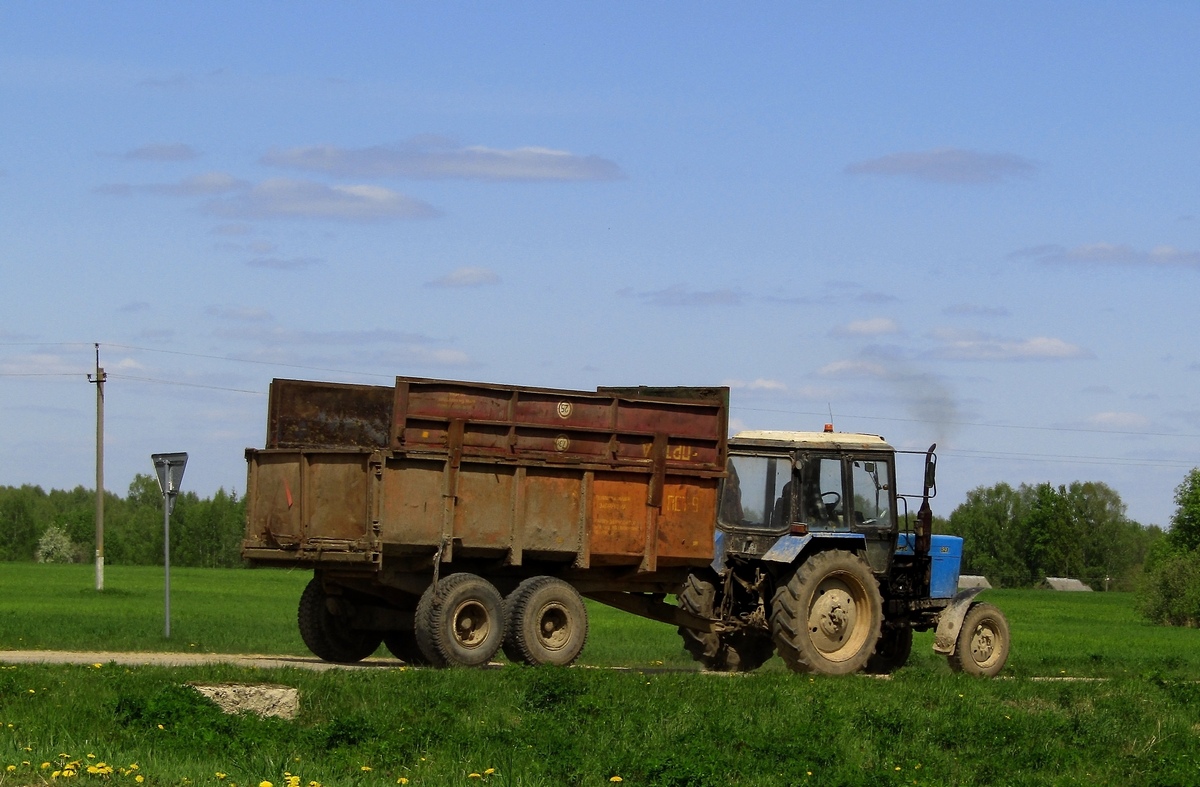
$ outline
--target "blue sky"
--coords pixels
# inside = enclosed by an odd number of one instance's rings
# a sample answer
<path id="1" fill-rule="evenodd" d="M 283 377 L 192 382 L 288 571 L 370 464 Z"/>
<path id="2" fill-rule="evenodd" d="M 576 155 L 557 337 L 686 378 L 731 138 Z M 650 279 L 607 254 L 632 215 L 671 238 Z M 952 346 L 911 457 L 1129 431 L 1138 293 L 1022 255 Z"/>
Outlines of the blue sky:
<path id="1" fill-rule="evenodd" d="M 243 489 L 245 448 L 263 445 L 267 385 L 274 376 L 385 384 L 397 374 L 586 389 L 602 385 L 731 385 L 735 428 L 820 429 L 831 411 L 838 430 L 877 432 L 904 449 L 940 445 L 938 514 L 948 515 L 971 488 L 997 483 L 1103 481 L 1117 490 L 1138 522 L 1167 525 L 1174 488 L 1200 460 L 1200 369 L 1196 309 L 1200 275 L 1200 6 L 1182 3 L 786 3 L 527 4 L 6 2 L 0 9 L 0 484 L 94 485 L 94 342 L 106 371 L 106 488 L 122 493 L 157 451 L 189 451 L 185 490 Z"/>

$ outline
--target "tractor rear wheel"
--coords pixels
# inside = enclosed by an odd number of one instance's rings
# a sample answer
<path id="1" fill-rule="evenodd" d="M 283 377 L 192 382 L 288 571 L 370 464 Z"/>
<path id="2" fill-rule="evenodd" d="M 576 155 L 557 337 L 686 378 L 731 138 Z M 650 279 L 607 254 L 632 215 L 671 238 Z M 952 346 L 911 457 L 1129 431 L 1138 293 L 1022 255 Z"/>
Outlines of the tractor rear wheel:
<path id="1" fill-rule="evenodd" d="M 680 626 L 678 632 L 682 638 L 685 650 L 708 670 L 723 672 L 748 672 L 757 669 L 773 655 L 775 648 L 770 636 L 756 632 L 742 631 L 726 634 L 700 631 Z M 700 618 L 712 619 L 716 613 L 718 594 L 718 578 L 714 572 L 690 573 L 677 597 L 679 608 Z"/>
<path id="2" fill-rule="evenodd" d="M 787 583 L 778 588 L 772 603 L 771 626 L 778 652 L 792 671 L 836 675 L 853 673 L 862 669 L 875 651 L 882 625 L 882 600 L 877 581 L 865 561 L 849 551 L 832 550 L 815 554 L 802 563 Z"/>

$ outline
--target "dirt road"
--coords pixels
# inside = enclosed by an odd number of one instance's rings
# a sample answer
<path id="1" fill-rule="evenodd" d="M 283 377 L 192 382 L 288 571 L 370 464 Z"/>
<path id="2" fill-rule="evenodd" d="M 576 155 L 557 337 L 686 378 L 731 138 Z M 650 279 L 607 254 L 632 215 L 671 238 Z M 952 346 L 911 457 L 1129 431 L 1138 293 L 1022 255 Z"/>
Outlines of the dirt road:
<path id="1" fill-rule="evenodd" d="M 114 663 L 126 666 L 143 666 L 148 665 L 177 667 L 213 664 L 225 664 L 253 668 L 279 668 L 290 667 L 320 671 L 329 670 L 396 669 L 404 667 L 403 663 L 394 659 L 374 658 L 353 664 L 335 664 L 322 661 L 315 657 L 275 655 L 141 652 L 112 652 L 94 651 L 90 652 L 27 650 L 0 650 L 0 663 L 11 664 L 53 663 L 58 664 L 105 664 Z"/>

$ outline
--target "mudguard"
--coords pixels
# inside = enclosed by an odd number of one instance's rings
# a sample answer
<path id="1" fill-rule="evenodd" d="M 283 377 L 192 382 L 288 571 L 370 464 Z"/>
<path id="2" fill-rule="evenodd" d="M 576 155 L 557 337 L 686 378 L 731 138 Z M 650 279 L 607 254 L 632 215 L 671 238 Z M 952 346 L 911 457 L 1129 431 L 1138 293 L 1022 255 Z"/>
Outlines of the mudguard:
<path id="1" fill-rule="evenodd" d="M 956 595 L 950 605 L 939 614 L 933 649 L 937 653 L 948 656 L 953 653 L 960 631 L 962 623 L 969 609 L 975 598 L 984 588 L 977 587 L 964 590 Z"/>

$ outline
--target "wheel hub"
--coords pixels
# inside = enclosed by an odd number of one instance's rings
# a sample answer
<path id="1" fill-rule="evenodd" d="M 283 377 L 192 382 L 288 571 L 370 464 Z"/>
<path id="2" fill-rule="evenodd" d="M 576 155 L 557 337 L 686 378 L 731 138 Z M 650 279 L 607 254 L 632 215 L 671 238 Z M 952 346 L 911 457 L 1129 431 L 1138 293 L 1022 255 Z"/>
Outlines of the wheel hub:
<path id="1" fill-rule="evenodd" d="M 487 639 L 491 627 L 489 617 L 485 608 L 476 601 L 466 601 L 455 610 L 453 630 L 455 638 L 460 645 L 469 648 L 477 647 Z"/>

